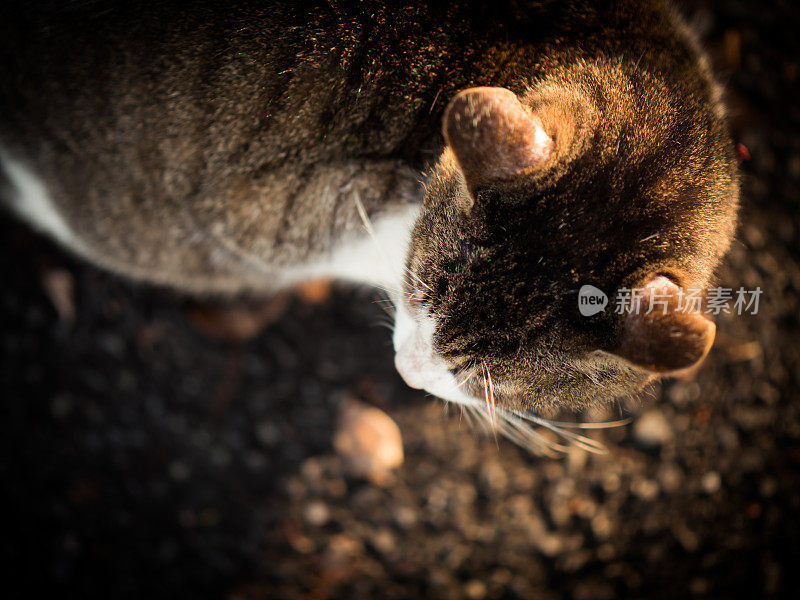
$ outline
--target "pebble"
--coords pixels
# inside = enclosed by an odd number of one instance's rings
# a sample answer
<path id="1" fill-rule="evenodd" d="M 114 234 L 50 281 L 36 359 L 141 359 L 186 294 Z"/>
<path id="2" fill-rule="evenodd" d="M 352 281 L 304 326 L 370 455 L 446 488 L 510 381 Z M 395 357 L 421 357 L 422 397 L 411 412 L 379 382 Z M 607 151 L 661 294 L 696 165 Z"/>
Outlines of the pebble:
<path id="1" fill-rule="evenodd" d="M 591 521 L 591 526 L 593 534 L 599 539 L 606 539 L 612 533 L 612 524 L 607 515 L 601 513 L 595 516 Z"/>
<path id="2" fill-rule="evenodd" d="M 171 478 L 176 481 L 184 481 L 188 479 L 191 474 L 191 471 L 188 465 L 184 461 L 176 460 L 169 464 L 168 470 Z"/>
<path id="3" fill-rule="evenodd" d="M 664 416 L 662 412 L 656 409 L 653 409 L 646 412 L 637 419 L 634 425 L 633 431 L 633 435 L 636 441 L 643 446 L 649 448 L 657 448 L 669 442 L 673 437 L 673 431 L 668 419 Z"/>
<path id="4" fill-rule="evenodd" d="M 486 585 L 482 581 L 475 579 L 468 581 L 464 588 L 465 596 L 471 600 L 477 600 L 485 597 L 487 592 Z"/>
<path id="5" fill-rule="evenodd" d="M 396 549 L 396 541 L 394 536 L 391 531 L 385 528 L 380 528 L 374 535 L 371 540 L 375 548 L 382 554 L 389 554 Z"/>
<path id="6" fill-rule="evenodd" d="M 318 501 L 312 501 L 307 504 L 305 508 L 304 515 L 305 521 L 310 525 L 317 527 L 325 525 L 330 520 L 330 511 L 328 507 L 324 502 Z"/>
<path id="7" fill-rule="evenodd" d="M 709 494 L 712 494 L 718 491 L 721 487 L 721 478 L 720 474 L 716 471 L 711 471 L 704 474 L 702 478 L 702 486 L 704 491 Z"/>
<path id="8" fill-rule="evenodd" d="M 413 527 L 417 523 L 418 519 L 416 511 L 410 507 L 406 506 L 400 506 L 395 509 L 393 516 L 396 524 L 405 529 Z"/>
<path id="9" fill-rule="evenodd" d="M 390 482 L 392 470 L 402 465 L 404 457 L 401 433 L 394 421 L 384 412 L 354 399 L 350 398 L 344 400 L 341 408 L 338 428 L 334 437 L 334 447 L 343 460 L 343 465 L 347 473 L 353 476 L 366 478 L 378 485 L 384 485 Z"/>
<path id="10" fill-rule="evenodd" d="M 50 410 L 53 417 L 57 419 L 65 419 L 72 411 L 74 404 L 69 394 L 60 394 L 53 397 L 50 403 Z"/>
<path id="11" fill-rule="evenodd" d="M 271 421 L 265 420 L 258 423 L 255 429 L 256 438 L 261 445 L 269 447 L 276 445 L 280 440 L 280 432 L 277 426 Z"/>
<path id="12" fill-rule="evenodd" d="M 651 479 L 643 478 L 635 478 L 631 485 L 631 490 L 633 494 L 646 501 L 650 501 L 655 499 L 658 496 L 660 489 L 659 483 Z"/>
<path id="13" fill-rule="evenodd" d="M 658 478 L 663 489 L 667 492 L 671 493 L 679 490 L 683 481 L 683 473 L 679 467 L 673 464 L 668 463 L 661 466 L 658 470 Z"/>

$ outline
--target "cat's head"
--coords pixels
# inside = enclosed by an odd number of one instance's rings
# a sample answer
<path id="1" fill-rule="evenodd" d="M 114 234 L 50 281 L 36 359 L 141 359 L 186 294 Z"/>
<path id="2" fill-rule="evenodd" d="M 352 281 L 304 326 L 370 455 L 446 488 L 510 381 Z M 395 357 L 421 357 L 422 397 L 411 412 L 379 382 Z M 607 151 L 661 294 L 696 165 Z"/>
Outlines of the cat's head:
<path id="1" fill-rule="evenodd" d="M 412 234 L 404 293 L 399 303 L 394 340 L 397 368 L 409 384 L 449 400 L 482 402 L 490 384 L 498 406 L 537 412 L 580 408 L 637 391 L 655 374 L 684 370 L 702 361 L 714 339 L 715 325 L 704 315 L 679 312 L 674 303 L 681 288 L 706 288 L 734 233 L 738 192 L 735 161 L 723 118 L 709 101 L 672 95 L 656 81 L 633 81 L 623 74 L 587 74 L 577 81 L 541 83 L 520 96 L 501 88 L 471 88 L 453 97 L 442 119 L 446 147 L 428 183 L 423 208 Z M 612 300 L 625 288 L 669 296 L 665 311 L 616 314 Z M 609 306 L 592 316 L 581 316 L 577 294 L 583 285 L 592 285 L 608 294 Z"/>

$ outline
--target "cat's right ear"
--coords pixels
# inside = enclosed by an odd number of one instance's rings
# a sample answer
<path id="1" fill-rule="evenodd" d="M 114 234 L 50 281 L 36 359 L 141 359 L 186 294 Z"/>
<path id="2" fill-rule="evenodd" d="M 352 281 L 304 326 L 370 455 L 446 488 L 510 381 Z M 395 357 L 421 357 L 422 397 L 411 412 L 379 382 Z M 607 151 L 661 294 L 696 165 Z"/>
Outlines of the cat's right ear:
<path id="1" fill-rule="evenodd" d="M 443 121 L 443 132 L 446 142 L 453 152 L 471 192 L 483 186 L 512 179 L 538 168 L 549 159 L 553 151 L 553 141 L 543 128 L 541 120 L 522 105 L 516 95 L 506 88 L 479 87 L 462 91 L 453 98 L 445 111 Z"/>
<path id="2" fill-rule="evenodd" d="M 667 374 L 685 371 L 699 365 L 707 355 L 714 341 L 716 329 L 715 324 L 701 312 L 686 311 L 681 305 L 682 290 L 675 283 L 663 276 L 656 276 L 646 283 L 641 290 L 640 300 L 637 304 L 637 309 L 624 316 L 622 323 L 622 333 L 619 345 L 613 352 L 634 364 L 656 373 Z"/>

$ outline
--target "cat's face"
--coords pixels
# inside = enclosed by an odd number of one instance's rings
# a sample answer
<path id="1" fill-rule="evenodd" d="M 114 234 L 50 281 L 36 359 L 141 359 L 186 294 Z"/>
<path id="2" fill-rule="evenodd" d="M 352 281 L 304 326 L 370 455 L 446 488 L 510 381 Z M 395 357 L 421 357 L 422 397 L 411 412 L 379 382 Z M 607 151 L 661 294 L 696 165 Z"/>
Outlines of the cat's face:
<path id="1" fill-rule="evenodd" d="M 455 96 L 444 116 L 444 132 L 447 146 L 428 185 L 425 203 L 412 235 L 404 297 L 399 302 L 394 340 L 397 368 L 409 384 L 446 399 L 469 404 L 488 400 L 510 409 L 548 412 L 560 408 L 577 409 L 637 391 L 655 374 L 689 368 L 704 357 L 714 339 L 714 325 L 702 315 L 688 315 L 671 310 L 658 318 L 643 314 L 616 315 L 612 301 L 620 288 L 644 288 L 646 293 L 678 294 L 680 287 L 705 287 L 727 247 L 734 228 L 738 189 L 728 138 L 721 120 L 704 104 L 682 105 L 644 89 L 605 98 L 589 85 L 541 86 L 521 98 L 501 88 L 474 88 Z M 603 290 L 611 300 L 605 310 L 590 317 L 580 315 L 577 290 L 587 283 Z"/>

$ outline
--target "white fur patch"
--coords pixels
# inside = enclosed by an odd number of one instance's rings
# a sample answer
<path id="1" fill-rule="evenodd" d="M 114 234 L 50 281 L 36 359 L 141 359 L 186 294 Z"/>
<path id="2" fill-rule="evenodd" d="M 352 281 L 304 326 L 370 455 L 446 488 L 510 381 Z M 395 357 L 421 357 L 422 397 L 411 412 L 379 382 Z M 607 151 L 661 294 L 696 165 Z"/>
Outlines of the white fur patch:
<path id="1" fill-rule="evenodd" d="M 367 232 L 356 240 L 342 246 L 333 253 L 329 260 L 294 274 L 304 278 L 321 276 L 338 278 L 354 282 L 380 286 L 389 292 L 396 307 L 393 342 L 396 353 L 395 364 L 400 374 L 411 387 L 422 389 L 442 399 L 474 406 L 476 400 L 466 395 L 445 362 L 433 351 L 434 319 L 428 316 L 412 316 L 403 298 L 402 290 L 412 230 L 420 211 L 419 205 L 411 205 L 402 211 L 378 219 L 370 225 L 373 234 Z"/>
<path id="2" fill-rule="evenodd" d="M 429 316 L 413 317 L 402 300 L 397 303 L 396 318 L 393 339 L 395 351 L 395 364 L 398 371 L 409 386 L 424 390 L 431 394 L 444 400 L 466 405 L 475 405 L 477 401 L 465 393 L 461 386 L 463 382 L 459 382 L 442 359 L 433 350 L 433 336 L 435 332 L 435 320 Z"/>
<path id="3" fill-rule="evenodd" d="M 293 272 L 292 278 L 300 280 L 317 277 L 329 277 L 381 287 L 390 291 L 393 295 L 401 289 L 405 264 L 411 237 L 411 232 L 420 210 L 419 205 L 411 205 L 400 212 L 377 219 L 372 225 L 374 238 L 365 231 L 363 235 L 337 248 L 328 259 L 318 264 L 304 267 Z"/>
<path id="4" fill-rule="evenodd" d="M 22 218 L 27 221 L 33 226 L 52 236 L 62 243 L 73 248 L 78 246 L 77 240 L 55 206 L 42 180 L 20 162 L 14 159 L 4 150 L 0 147 L 0 165 L 14 188 L 10 199 L 12 209 Z"/>

